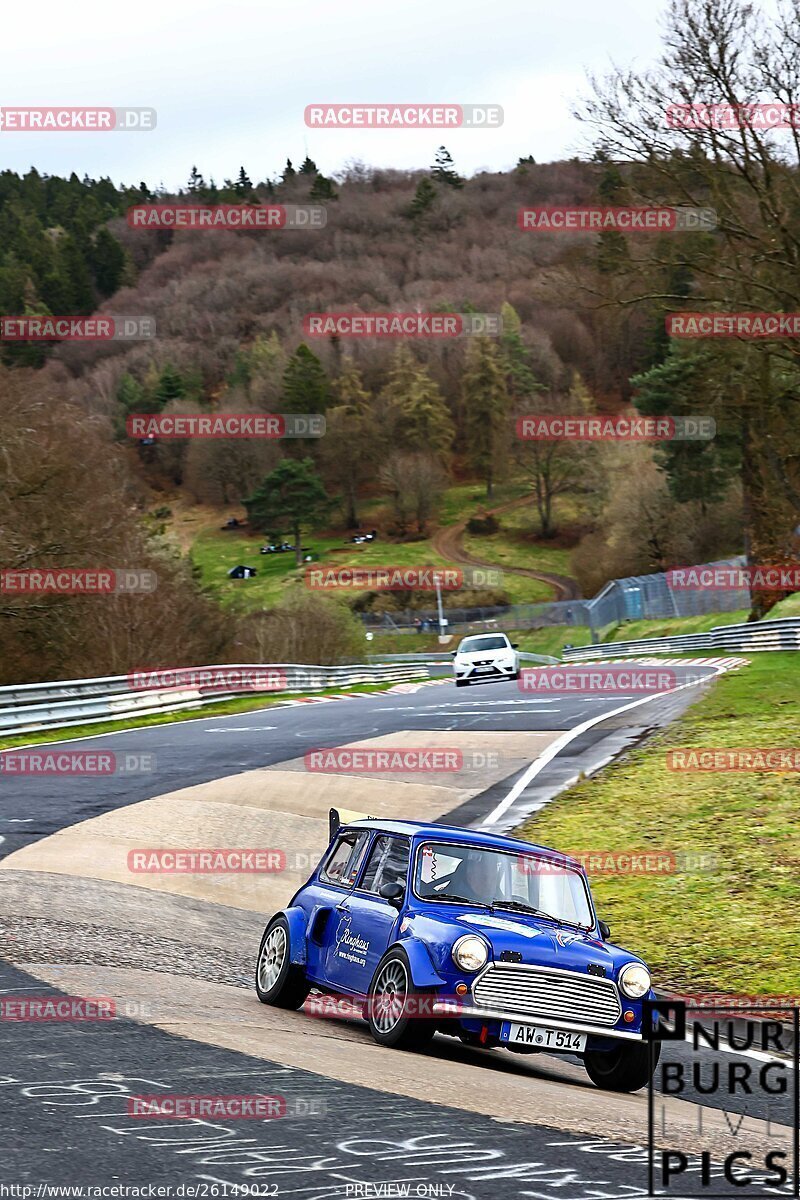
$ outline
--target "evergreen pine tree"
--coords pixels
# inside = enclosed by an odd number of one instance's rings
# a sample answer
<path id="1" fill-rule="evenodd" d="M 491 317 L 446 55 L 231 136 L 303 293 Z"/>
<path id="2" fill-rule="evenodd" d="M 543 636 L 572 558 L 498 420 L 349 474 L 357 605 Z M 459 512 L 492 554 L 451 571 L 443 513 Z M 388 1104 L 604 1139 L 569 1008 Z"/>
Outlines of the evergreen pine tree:
<path id="1" fill-rule="evenodd" d="M 400 448 L 411 451 L 430 452 L 445 457 L 453 443 L 454 429 L 449 410 L 441 391 L 424 366 L 418 363 L 407 346 L 401 345 L 394 354 L 386 386 L 381 394 L 382 400 L 389 405 L 394 417 L 393 422 L 396 438 Z"/>
<path id="2" fill-rule="evenodd" d="M 234 190 L 239 197 L 249 197 L 253 191 L 253 185 L 243 166 L 241 166 L 234 186 Z"/>
<path id="3" fill-rule="evenodd" d="M 95 236 L 91 254 L 91 263 L 95 281 L 98 290 L 102 296 L 109 296 L 119 289 L 122 282 L 126 264 L 126 257 L 122 246 L 106 227 L 101 227 Z"/>
<path id="4" fill-rule="evenodd" d="M 168 362 L 162 369 L 153 390 L 153 397 L 157 404 L 159 411 L 172 401 L 185 398 L 187 393 L 186 383 L 180 372 Z"/>
<path id="5" fill-rule="evenodd" d="M 199 196 L 205 188 L 205 182 L 202 176 L 198 171 L 196 166 L 193 164 L 187 185 L 188 192 L 193 196 Z"/>
<path id="6" fill-rule="evenodd" d="M 68 283 L 70 299 L 66 312 L 77 315 L 90 313 L 95 306 L 92 285 L 86 255 L 73 234 L 64 234 L 59 240 L 58 245 L 59 273 Z"/>
<path id="7" fill-rule="evenodd" d="M 433 180 L 457 188 L 464 187 L 464 181 L 455 170 L 452 157 L 445 146 L 439 146 L 435 156 L 435 161 L 431 169 Z"/>
<path id="8" fill-rule="evenodd" d="M 265 533 L 288 528 L 293 533 L 297 567 L 302 566 L 302 530 L 315 525 L 327 512 L 330 502 L 322 482 L 316 472 L 311 457 L 300 460 L 286 458 L 264 480 L 251 497 L 243 500 L 251 525 Z"/>
<path id="9" fill-rule="evenodd" d="M 467 364 L 463 379 L 464 401 L 464 421 L 467 452 L 472 465 L 482 476 L 486 483 L 487 497 L 491 498 L 498 469 L 503 460 L 508 438 L 509 414 L 509 398 L 500 350 L 489 338 L 479 337 L 473 340 L 467 355 Z"/>
<path id="10" fill-rule="evenodd" d="M 423 178 L 418 185 L 413 199 L 408 210 L 408 215 L 418 228 L 422 220 L 431 209 L 436 199 L 436 190 L 429 179 Z"/>
<path id="11" fill-rule="evenodd" d="M 337 200 L 338 196 L 331 181 L 323 175 L 318 174 L 315 178 L 309 194 L 310 199 L 316 201 Z"/>
<path id="12" fill-rule="evenodd" d="M 283 378 L 282 395 L 282 406 L 285 412 L 300 413 L 323 413 L 328 405 L 330 396 L 330 388 L 327 376 L 321 362 L 305 344 L 301 343 L 288 362 Z"/>
<path id="13" fill-rule="evenodd" d="M 522 339 L 520 318 L 511 304 L 505 301 L 501 307 L 502 331 L 499 342 L 502 355 L 508 390 L 513 400 L 529 400 L 538 392 L 544 390 L 543 386 L 538 382 L 530 365 L 530 354 Z"/>

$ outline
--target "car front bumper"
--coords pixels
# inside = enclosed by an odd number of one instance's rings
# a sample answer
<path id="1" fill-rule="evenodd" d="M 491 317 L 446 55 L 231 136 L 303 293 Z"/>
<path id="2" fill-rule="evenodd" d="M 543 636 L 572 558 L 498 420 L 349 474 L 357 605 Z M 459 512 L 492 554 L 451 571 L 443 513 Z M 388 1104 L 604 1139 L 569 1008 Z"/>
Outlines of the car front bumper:
<path id="1" fill-rule="evenodd" d="M 478 680 L 504 678 L 509 679 L 514 676 L 516 669 L 514 664 L 491 664 L 491 669 L 481 670 L 476 664 L 471 663 L 467 664 L 454 664 L 454 675 L 456 679 Z"/>
<path id="2" fill-rule="evenodd" d="M 487 1022 L 499 1022 L 508 1021 L 522 1024 L 586 1034 L 593 1037 L 609 1038 L 639 1043 L 643 1041 L 641 1032 L 574 1022 L 507 1010 L 482 1008 L 447 1000 L 433 1002 L 432 1012 L 443 1019 Z"/>

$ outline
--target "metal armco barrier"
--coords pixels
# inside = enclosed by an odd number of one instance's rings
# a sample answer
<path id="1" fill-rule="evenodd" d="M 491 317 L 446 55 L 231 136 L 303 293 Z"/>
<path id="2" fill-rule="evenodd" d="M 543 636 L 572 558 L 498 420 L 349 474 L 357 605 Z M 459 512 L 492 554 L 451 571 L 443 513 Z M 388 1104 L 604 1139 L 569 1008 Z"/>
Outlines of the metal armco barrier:
<path id="1" fill-rule="evenodd" d="M 707 632 L 666 637 L 604 643 L 595 645 L 565 649 L 563 655 L 564 661 L 588 661 L 641 654 L 676 653 L 707 650 L 725 652 L 793 651 L 800 650 L 800 618 L 767 619 L 761 622 L 718 626 Z"/>
<path id="2" fill-rule="evenodd" d="M 234 697 L 312 692 L 334 687 L 347 687 L 365 683 L 413 681 L 430 677 L 425 660 L 412 663 L 376 663 L 329 666 L 298 664 L 230 664 L 178 669 L 184 677 L 206 673 L 240 675 L 242 682 L 223 686 L 189 682 L 172 686 L 134 687 L 130 675 L 0 687 L 0 734 L 12 735 L 198 708 Z M 259 688 L 246 682 L 247 672 L 271 672 L 282 675 L 281 686 Z M 154 668 L 148 673 L 166 675 L 170 672 Z"/>
<path id="3" fill-rule="evenodd" d="M 396 663 L 403 662 L 407 663 L 414 662 L 432 665 L 442 665 L 452 663 L 453 656 L 451 652 L 434 652 L 425 654 L 390 654 L 379 656 L 368 656 L 370 662 Z M 521 651 L 518 651 L 518 658 L 522 661 L 537 662 L 551 664 L 557 664 L 560 660 L 554 657 Z"/>

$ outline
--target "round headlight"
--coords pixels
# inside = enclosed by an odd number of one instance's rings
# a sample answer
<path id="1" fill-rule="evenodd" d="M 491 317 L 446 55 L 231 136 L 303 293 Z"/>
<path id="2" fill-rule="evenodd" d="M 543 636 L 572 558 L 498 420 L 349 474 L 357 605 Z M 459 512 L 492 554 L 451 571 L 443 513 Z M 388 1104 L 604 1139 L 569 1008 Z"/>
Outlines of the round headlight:
<path id="1" fill-rule="evenodd" d="M 452 957 L 459 968 L 465 971 L 474 972 L 480 969 L 486 964 L 488 957 L 488 947 L 482 939 L 474 935 L 467 935 L 458 939 L 454 944 L 452 950 Z"/>
<path id="2" fill-rule="evenodd" d="M 640 963 L 630 963 L 619 974 L 619 988 L 628 998 L 638 999 L 644 996 L 651 988 L 651 977 L 649 971 Z"/>

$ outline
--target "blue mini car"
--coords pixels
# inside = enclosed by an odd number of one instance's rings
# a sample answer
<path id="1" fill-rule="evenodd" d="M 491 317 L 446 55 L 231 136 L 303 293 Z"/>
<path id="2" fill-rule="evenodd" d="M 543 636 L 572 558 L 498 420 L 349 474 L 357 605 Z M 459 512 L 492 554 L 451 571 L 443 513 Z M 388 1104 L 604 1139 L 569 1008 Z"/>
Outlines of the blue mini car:
<path id="1" fill-rule="evenodd" d="M 266 926 L 257 959 L 256 990 L 262 1003 L 298 1009 L 313 989 L 354 998 L 378 1044 L 411 1049 L 423 1048 L 437 1032 L 456 1035 L 465 1043 L 525 1053 L 560 1052 L 580 1056 L 592 1081 L 601 1088 L 630 1092 L 646 1085 L 656 1061 L 658 1044 L 642 1040 L 643 999 L 654 999 L 650 974 L 642 960 L 609 942 L 610 930 L 596 915 L 585 872 L 579 864 L 560 853 L 519 840 L 445 825 L 365 818 L 342 825 L 332 809 L 330 845 L 310 879 Z"/>

